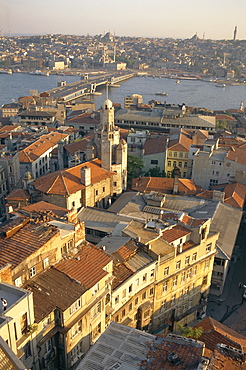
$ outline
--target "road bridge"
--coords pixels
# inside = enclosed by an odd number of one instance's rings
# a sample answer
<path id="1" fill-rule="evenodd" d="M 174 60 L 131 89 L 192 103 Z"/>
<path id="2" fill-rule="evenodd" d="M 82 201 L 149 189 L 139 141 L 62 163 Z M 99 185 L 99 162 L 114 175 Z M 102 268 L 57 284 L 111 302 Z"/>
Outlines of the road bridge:
<path id="1" fill-rule="evenodd" d="M 55 100 L 61 102 L 68 102 L 89 94 L 95 93 L 98 86 L 107 85 L 112 86 L 125 80 L 135 76 L 135 73 L 123 72 L 116 73 L 107 73 L 103 75 L 90 77 L 86 77 L 82 80 L 67 84 L 62 85 L 47 91 L 46 92 Z"/>

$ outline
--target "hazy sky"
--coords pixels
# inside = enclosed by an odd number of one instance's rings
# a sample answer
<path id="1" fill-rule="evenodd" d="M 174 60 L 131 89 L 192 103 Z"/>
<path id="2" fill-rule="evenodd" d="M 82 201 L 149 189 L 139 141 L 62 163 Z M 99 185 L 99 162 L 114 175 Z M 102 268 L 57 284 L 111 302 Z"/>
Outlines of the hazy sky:
<path id="1" fill-rule="evenodd" d="M 109 31 L 119 36 L 129 36 L 187 38 L 192 37 L 196 32 L 201 39 L 205 32 L 205 38 L 214 39 L 232 39 L 234 27 L 238 28 L 237 39 L 246 39 L 246 0 L 126 0 L 26 0 L 0 0 L 0 28 L 4 34 L 37 34 L 56 33 L 84 35 L 88 33 L 91 35 L 102 34 Z"/>

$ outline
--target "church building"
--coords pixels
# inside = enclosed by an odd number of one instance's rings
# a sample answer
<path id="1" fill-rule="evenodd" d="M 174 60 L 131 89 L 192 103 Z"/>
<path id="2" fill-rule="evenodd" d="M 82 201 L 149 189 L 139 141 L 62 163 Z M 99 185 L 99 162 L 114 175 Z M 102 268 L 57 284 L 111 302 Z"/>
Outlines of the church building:
<path id="1" fill-rule="evenodd" d="M 127 144 L 124 139 L 120 139 L 120 131 L 118 127 L 114 125 L 114 108 L 111 100 L 106 99 L 101 109 L 100 116 L 100 128 L 95 130 L 94 138 L 87 144 L 86 151 L 86 162 L 73 167 L 56 171 L 36 179 L 33 183 L 32 193 L 34 201 L 43 200 L 70 210 L 73 208 L 77 210 L 84 206 L 107 208 L 116 197 L 126 190 L 127 180 Z"/>

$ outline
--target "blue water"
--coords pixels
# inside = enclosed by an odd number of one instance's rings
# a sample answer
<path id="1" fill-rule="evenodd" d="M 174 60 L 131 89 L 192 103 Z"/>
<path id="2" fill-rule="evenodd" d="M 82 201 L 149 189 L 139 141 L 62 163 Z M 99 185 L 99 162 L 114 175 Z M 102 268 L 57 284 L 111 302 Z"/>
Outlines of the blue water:
<path id="1" fill-rule="evenodd" d="M 175 80 L 164 78 L 140 77 L 136 77 L 125 81 L 121 84 L 119 88 L 109 88 L 109 98 L 114 102 L 124 104 L 124 96 L 136 93 L 142 95 L 145 103 L 153 99 L 164 102 L 164 99 L 167 103 L 178 104 L 184 103 L 189 106 L 205 108 L 212 110 L 218 109 L 239 108 L 241 100 L 246 107 L 246 85 L 236 86 L 227 85 L 226 88 L 215 87 L 215 83 L 211 83 L 198 80 L 182 80 L 178 85 Z M 65 80 L 69 83 L 78 81 L 81 77 L 73 76 L 60 76 L 54 75 L 48 76 L 38 76 L 20 73 L 13 73 L 12 75 L 4 74 L 0 74 L 0 105 L 12 102 L 17 100 L 19 96 L 30 95 L 30 90 L 33 89 L 39 92 L 48 90 L 57 86 L 58 81 Z M 95 96 L 96 107 L 99 108 L 106 97 L 104 88 L 102 96 Z M 169 96 L 157 96 L 155 92 L 166 92 Z"/>

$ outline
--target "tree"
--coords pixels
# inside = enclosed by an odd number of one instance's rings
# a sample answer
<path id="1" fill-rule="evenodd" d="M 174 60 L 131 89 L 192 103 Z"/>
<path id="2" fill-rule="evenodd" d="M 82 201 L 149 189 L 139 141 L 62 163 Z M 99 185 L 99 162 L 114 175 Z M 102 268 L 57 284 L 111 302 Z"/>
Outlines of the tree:
<path id="1" fill-rule="evenodd" d="M 193 328 L 189 326 L 178 325 L 181 332 L 181 335 L 188 338 L 189 337 L 196 339 L 200 339 L 199 338 L 203 333 L 203 327 Z"/>
<path id="2" fill-rule="evenodd" d="M 145 174 L 145 176 L 158 177 L 166 177 L 166 175 L 165 171 L 161 171 L 160 167 L 159 166 L 155 166 L 155 167 L 148 170 Z"/>
<path id="3" fill-rule="evenodd" d="M 142 174 L 142 170 L 144 166 L 144 165 L 143 161 L 139 158 L 134 156 L 128 155 L 127 172 L 128 170 L 128 181 L 130 185 L 132 180 L 132 179 L 137 177 L 141 175 Z"/>

